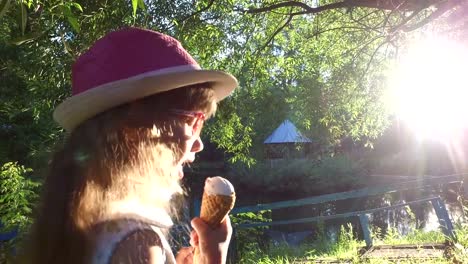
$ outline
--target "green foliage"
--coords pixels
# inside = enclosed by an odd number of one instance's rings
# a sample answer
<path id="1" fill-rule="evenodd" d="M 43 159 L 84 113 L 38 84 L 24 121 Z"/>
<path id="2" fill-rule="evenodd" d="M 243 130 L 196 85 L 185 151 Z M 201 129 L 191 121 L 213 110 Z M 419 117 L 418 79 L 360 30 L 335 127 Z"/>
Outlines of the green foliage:
<path id="1" fill-rule="evenodd" d="M 254 161 L 249 155 L 249 150 L 252 145 L 250 138 L 252 133 L 252 128 L 248 126 L 243 125 L 238 115 L 233 112 L 229 117 L 222 119 L 215 123 L 211 126 L 207 127 L 206 131 L 210 136 L 210 140 L 229 153 L 236 153 L 230 159 L 231 163 L 232 162 L 242 161 L 248 165 L 253 163 Z"/>
<path id="2" fill-rule="evenodd" d="M 445 258 L 440 258 L 423 260 L 409 258 L 405 259 L 391 260 L 383 258 L 373 258 L 365 259 L 361 258 L 360 254 L 365 245 L 364 241 L 358 240 L 351 224 L 341 226 L 337 241 L 332 239 L 327 235 L 324 223 L 320 223 L 315 231 L 316 235 L 314 240 L 306 242 L 297 247 L 290 247 L 285 244 L 271 244 L 267 247 L 253 243 L 243 249 L 239 254 L 242 257 L 238 263 L 296 263 L 296 261 L 309 261 L 314 264 L 317 261 L 346 261 L 352 263 L 367 263 L 371 264 L 386 263 L 429 263 L 433 264 L 438 263 L 465 263 L 468 258 L 468 244 L 467 240 L 468 226 L 466 223 L 459 223 L 455 225 L 455 232 L 458 240 L 451 241 Z M 434 231 L 426 232 L 422 230 L 414 230 L 406 235 L 402 235 L 394 228 L 390 228 L 384 235 L 379 228 L 374 228 L 371 233 L 375 245 L 392 245 L 411 244 L 416 245 L 428 243 L 445 243 L 448 239 L 439 231 Z"/>
<path id="3" fill-rule="evenodd" d="M 3 0 L 2 21 L 6 22 L 0 32 L 0 39 L 8 43 L 22 44 L 18 47 L 5 45 L 1 60 L 7 67 L 0 67 L 0 75 L 11 77 L 0 89 L 13 93 L 2 102 L 20 103 L 25 98 L 29 99 L 27 106 L 17 108 L 7 105 L 4 111 L 8 113 L 20 109 L 22 114 L 34 118 L 33 127 L 24 127 L 20 120 L 9 118 L 0 122 L 13 125 L 13 133 L 25 133 L 27 137 L 41 134 L 36 144 L 27 139 L 25 149 L 44 150 L 44 153 L 25 153 L 29 164 L 44 162 L 43 158 L 52 145 L 61 137 L 61 132 L 49 117 L 57 104 L 69 95 L 71 62 L 98 38 L 108 31 L 131 25 L 151 28 L 177 37 L 203 67 L 226 70 L 238 77 L 241 89 L 222 103 L 216 121 L 209 124 L 206 129 L 208 138 L 229 154 L 230 162 L 241 161 L 251 166 L 261 155 L 262 141 L 280 122 L 289 117 L 302 129 L 306 130 L 305 134 L 324 144 L 335 144 L 336 140 L 346 135 L 356 139 L 375 138 L 386 125 L 386 114 L 382 106 L 382 91 L 384 87 L 387 52 L 374 52 L 384 46 L 376 32 L 352 27 L 362 18 L 367 18 L 369 23 L 376 23 L 384 14 L 363 9 L 352 10 L 352 16 L 340 10 L 333 10 L 312 16 L 297 16 L 284 27 L 288 17 L 284 13 L 270 12 L 258 14 L 247 14 L 239 10 L 253 7 L 251 1 L 190 1 L 186 0 L 168 1 L 119 0 L 115 1 L 67 1 Z M 18 18 L 17 11 L 26 10 Z"/>
<path id="4" fill-rule="evenodd" d="M 270 12 L 246 13 L 245 10 L 271 4 L 278 1 L 258 2 L 239 0 L 204 1 L 176 0 L 172 1 L 158 0 L 75 1 L 1 0 L 0 5 L 0 61 L 1 91 L 10 94 L 1 98 L 0 124 L 12 125 L 11 132 L 16 136 L 24 136 L 21 156 L 26 158 L 25 164 L 43 164 L 47 152 L 63 134 L 51 120 L 51 114 L 56 105 L 70 94 L 70 73 L 72 61 L 96 40 L 107 32 L 130 25 L 154 29 L 177 37 L 203 67 L 229 71 L 239 78 L 240 88 L 223 103 L 216 121 L 207 126 L 207 137 L 228 153 L 231 162 L 241 161 L 249 165 L 262 156 L 262 141 L 284 118 L 291 118 L 306 135 L 325 145 L 333 145 L 344 136 L 370 143 L 388 124 L 388 114 L 383 100 L 389 59 L 394 56 L 400 35 L 392 31 L 398 23 L 407 22 L 399 12 L 389 12 L 368 8 L 332 9 L 312 15 L 289 15 L 293 10 L 300 11 L 299 7 L 283 8 Z M 15 151 L 8 149 L 3 155 L 14 156 Z M 421 12 L 414 19 L 422 19 L 427 13 Z"/>
<path id="5" fill-rule="evenodd" d="M 6 261 L 11 257 L 10 252 L 13 252 L 16 244 L 21 240 L 22 236 L 32 222 L 32 207 L 38 197 L 37 193 L 40 186 L 38 182 L 31 180 L 30 176 L 32 169 L 27 168 L 15 162 L 9 162 L 2 165 L 0 169 L 0 221 L 3 226 L 0 226 L 0 233 L 6 233 L 16 229 L 18 230 L 18 236 L 11 240 L 0 245 L 0 263 L 10 263 Z"/>
<path id="6" fill-rule="evenodd" d="M 230 216 L 233 225 L 235 229 L 235 239 L 236 247 L 236 251 L 239 252 L 239 258 L 247 259 L 251 256 L 243 255 L 244 254 L 249 254 L 249 249 L 256 246 L 260 245 L 264 246 L 265 241 L 264 240 L 263 233 L 270 227 L 260 227 L 244 229 L 236 229 L 235 227 L 240 224 L 244 223 L 255 222 L 271 222 L 271 211 L 260 211 L 256 213 L 249 212 L 247 213 L 242 213 Z"/>
<path id="7" fill-rule="evenodd" d="M 207 124 L 206 137 L 226 152 L 230 162 L 241 162 L 253 167 L 236 167 L 234 174 L 251 186 L 264 187 L 277 191 L 329 193 L 359 187 L 358 176 L 364 174 L 367 166 L 344 157 L 325 158 L 319 163 L 307 161 L 288 161 L 276 168 L 254 161 L 262 158 L 263 140 L 286 118 L 290 118 L 304 134 L 328 149 L 344 137 L 371 143 L 388 125 L 388 111 L 383 100 L 389 62 L 395 55 L 400 34 L 388 31 L 406 19 L 401 13 L 363 8 L 336 9 L 311 15 L 301 15 L 290 19 L 289 12 L 299 11 L 298 7 L 281 9 L 271 12 L 251 14 L 242 11 L 278 1 L 210 0 L 195 1 L 189 0 L 153 0 L 77 1 L 0 0 L 0 139 L 0 164 L 7 164 L 2 169 L 2 176 L 8 177 L 8 189 L 28 190 L 18 193 L 18 216 L 11 213 L 15 204 L 8 203 L 8 218 L 11 225 L 28 225 L 28 215 L 36 186 L 27 176 L 28 170 L 21 166 L 6 162 L 15 160 L 38 173 L 45 165 L 54 146 L 65 134 L 52 119 L 53 109 L 70 94 L 71 81 L 70 72 L 73 61 L 95 41 L 107 32 L 127 26 L 147 27 L 177 37 L 204 68 L 220 69 L 233 73 L 239 80 L 240 88 L 220 105 L 216 118 Z M 392 169 L 410 155 L 403 155 L 374 166 Z M 320 1 L 321 6 L 334 1 Z"/>
<path id="8" fill-rule="evenodd" d="M 4 226 L 0 228 L 0 232 L 5 232 L 17 228 L 22 231 L 32 223 L 31 212 L 32 214 L 32 206 L 37 198 L 37 191 L 40 185 L 39 183 L 30 179 L 29 174 L 33 171 L 30 169 L 12 162 L 2 164 L 0 171 L 0 218 Z"/>
<path id="9" fill-rule="evenodd" d="M 346 156 L 338 156 L 325 158 L 319 161 L 306 159 L 294 159 L 277 162 L 273 165 L 269 162 L 259 162 L 251 167 L 247 167 L 242 164 L 237 164 L 228 174 L 233 181 L 237 181 L 241 184 L 244 183 L 253 188 L 257 187 L 262 188 L 265 192 L 274 191 L 287 193 L 292 192 L 300 194 L 311 194 L 330 193 L 357 188 L 363 184 L 360 180 L 366 173 L 361 163 L 352 160 Z"/>
<path id="10" fill-rule="evenodd" d="M 388 245 L 411 244 L 418 244 L 430 242 L 431 243 L 445 243 L 446 237 L 439 231 L 432 231 L 426 232 L 422 230 L 413 230 L 409 233 L 405 235 L 401 235 L 396 228 L 388 228 L 384 235 L 375 229 L 372 234 L 373 238 L 374 244 L 379 245 Z"/>
<path id="11" fill-rule="evenodd" d="M 32 222 L 32 207 L 38 197 L 37 193 L 40 186 L 38 182 L 31 180 L 30 175 L 32 170 L 21 165 L 15 162 L 9 162 L 2 165 L 0 169 L 0 233 L 7 233 L 16 229 L 18 232 L 18 236 L 7 242 L 0 245 L 0 263 L 11 263 L 6 261 L 11 258 L 11 253 L 17 244 L 22 238 L 23 235 Z"/>
<path id="12" fill-rule="evenodd" d="M 274 246 L 270 246 L 267 252 L 253 245 L 249 248 L 246 248 L 246 252 L 242 252 L 241 256 L 238 261 L 238 263 L 253 264 L 272 264 L 276 263 L 285 264 L 293 263 L 301 257 L 304 251 L 303 247 L 296 249 L 289 247 L 285 244 L 282 244 Z"/>
<path id="13" fill-rule="evenodd" d="M 322 230 L 317 239 L 308 247 L 313 249 L 311 250 L 309 249 L 305 254 L 308 259 L 320 259 L 324 260 L 328 259 L 343 260 L 354 260 L 358 259 L 359 249 L 363 247 L 364 245 L 363 241 L 358 241 L 353 232 L 353 228 L 351 224 L 340 226 L 340 231 L 338 235 L 338 240 L 335 242 L 330 241 Z"/>
<path id="14" fill-rule="evenodd" d="M 347 227 L 342 226 L 337 243 L 330 241 L 325 234 L 324 229 L 318 231 L 318 235 L 317 239 L 310 243 L 306 243 L 296 247 L 291 247 L 284 243 L 276 245 L 271 243 L 267 248 L 262 248 L 253 244 L 241 251 L 240 254 L 239 263 L 297 263 L 294 261 L 305 260 L 310 261 L 321 260 L 325 261 L 330 260 L 356 260 L 358 256 L 358 250 L 365 244 L 361 241 L 357 241 L 353 234 L 352 226 L 348 225 Z"/>
<path id="15" fill-rule="evenodd" d="M 452 259 L 454 263 L 468 263 L 468 223 L 464 222 L 460 222 L 455 224 L 455 230 L 454 230 L 456 238 L 455 240 L 449 240 L 453 246 L 449 252 L 449 255 Z M 463 208 L 463 217 L 466 219 L 468 216 L 468 197 L 464 197 L 460 196 L 459 198 L 462 204 Z"/>
<path id="16" fill-rule="evenodd" d="M 454 241 L 452 250 L 450 253 L 454 261 L 455 260 L 459 262 L 457 263 L 468 263 L 468 224 L 464 223 L 460 224 L 456 227 L 455 232 L 457 239 L 458 240 Z"/>
<path id="17" fill-rule="evenodd" d="M 35 0 L 3 0 L 0 4 L 0 19 L 4 14 L 9 14 L 15 21 L 19 30 L 13 36 L 10 40 L 9 43 L 20 45 L 36 39 L 44 33 L 40 28 L 39 24 L 41 24 L 40 18 L 46 17 L 50 17 L 52 24 L 54 20 L 63 21 L 67 21 L 71 27 L 76 33 L 80 33 L 80 26 L 76 12 L 83 12 L 83 9 L 79 3 L 71 1 L 66 2 L 57 0 L 48 1 L 44 2 Z"/>
<path id="18" fill-rule="evenodd" d="M 393 260 L 382 258 L 374 258 L 364 259 L 360 257 L 360 251 L 365 245 L 364 241 L 359 241 L 354 235 L 353 229 L 351 225 L 341 226 L 339 236 L 336 242 L 330 241 L 324 233 L 324 229 L 317 230 L 318 234 L 317 239 L 294 248 L 290 247 L 285 244 L 275 245 L 271 245 L 266 249 L 253 244 L 249 247 L 244 248 L 247 251 L 238 253 L 243 257 L 239 259 L 238 263 L 297 263 L 297 261 L 315 263 L 319 261 L 324 262 L 330 261 L 352 263 L 385 264 L 399 263 L 410 264 L 422 263 L 433 264 L 465 263 L 468 259 L 467 242 L 466 240 L 468 232 L 467 226 L 456 226 L 456 232 L 458 237 L 458 241 L 449 252 L 448 258 L 429 259 L 425 260 L 408 258 Z M 443 242 L 444 237 L 442 233 L 438 232 L 431 232 L 425 233 L 421 231 L 416 231 L 406 237 L 397 237 L 394 231 L 384 236 L 384 241 L 392 241 L 393 244 L 418 244 Z"/>

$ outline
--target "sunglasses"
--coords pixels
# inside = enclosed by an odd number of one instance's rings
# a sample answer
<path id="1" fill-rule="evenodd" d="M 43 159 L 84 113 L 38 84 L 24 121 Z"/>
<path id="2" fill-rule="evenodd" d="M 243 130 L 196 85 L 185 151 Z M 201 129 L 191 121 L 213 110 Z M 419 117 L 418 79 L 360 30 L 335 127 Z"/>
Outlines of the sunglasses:
<path id="1" fill-rule="evenodd" d="M 203 112 L 199 111 L 189 111 L 177 109 L 171 109 L 170 108 L 169 113 L 176 115 L 192 118 L 196 119 L 195 120 L 195 123 L 193 127 L 193 134 L 195 134 L 204 122 L 206 118 L 205 114 Z"/>

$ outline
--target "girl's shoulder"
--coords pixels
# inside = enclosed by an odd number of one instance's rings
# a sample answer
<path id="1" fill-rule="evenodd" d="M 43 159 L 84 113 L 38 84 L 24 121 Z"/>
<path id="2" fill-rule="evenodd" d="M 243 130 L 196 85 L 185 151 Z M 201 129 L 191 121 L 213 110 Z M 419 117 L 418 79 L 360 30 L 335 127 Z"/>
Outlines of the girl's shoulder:
<path id="1" fill-rule="evenodd" d="M 151 248 L 153 252 L 151 252 L 153 257 L 159 254 L 158 263 L 171 263 L 174 258 L 169 245 L 159 227 L 153 223 L 149 223 L 144 221 L 133 219 L 118 219 L 114 220 L 110 220 L 100 223 L 93 229 L 94 244 L 92 264 L 104 264 L 116 262 L 133 263 L 149 263 L 149 249 Z"/>

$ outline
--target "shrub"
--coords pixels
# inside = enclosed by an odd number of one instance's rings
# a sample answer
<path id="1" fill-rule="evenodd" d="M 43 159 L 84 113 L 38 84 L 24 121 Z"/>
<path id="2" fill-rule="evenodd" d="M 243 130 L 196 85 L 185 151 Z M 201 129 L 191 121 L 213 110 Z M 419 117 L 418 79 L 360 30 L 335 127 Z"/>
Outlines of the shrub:
<path id="1" fill-rule="evenodd" d="M 232 170 L 228 173 L 228 177 L 234 181 L 239 185 L 247 185 L 252 188 L 261 188 L 266 192 L 277 192 L 303 194 L 301 195 L 330 193 L 340 191 L 344 191 L 359 187 L 362 185 L 360 180 L 361 176 L 365 175 L 365 171 L 360 162 L 353 161 L 345 155 L 341 156 L 329 157 L 321 160 L 299 159 L 294 159 L 278 161 L 273 165 L 268 161 L 260 162 L 250 167 L 239 164 L 233 166 Z"/>
<path id="2" fill-rule="evenodd" d="M 244 223 L 257 222 L 271 222 L 271 211 L 262 211 L 255 213 L 249 212 L 245 213 L 241 213 L 234 215 L 230 216 L 234 229 L 235 227 L 234 242 L 234 250 L 240 254 L 235 258 L 248 258 L 249 253 L 253 253 L 252 248 L 261 248 L 265 249 L 267 245 L 264 244 L 269 242 L 265 242 L 264 232 L 270 227 L 266 226 L 253 228 L 235 228 L 240 224 Z"/>
<path id="3" fill-rule="evenodd" d="M 38 197 L 37 192 L 40 185 L 39 183 L 32 180 L 27 176 L 33 171 L 12 161 L 7 163 L 3 164 L 0 170 L 0 217 L 2 224 L 0 227 L 0 233 L 9 232 L 16 229 L 18 230 L 18 237 L 8 242 L 3 250 L 5 250 L 0 257 L 0 262 L 5 261 L 6 253 L 10 251 L 18 240 L 21 239 L 21 235 L 28 228 L 32 221 L 32 206 Z"/>

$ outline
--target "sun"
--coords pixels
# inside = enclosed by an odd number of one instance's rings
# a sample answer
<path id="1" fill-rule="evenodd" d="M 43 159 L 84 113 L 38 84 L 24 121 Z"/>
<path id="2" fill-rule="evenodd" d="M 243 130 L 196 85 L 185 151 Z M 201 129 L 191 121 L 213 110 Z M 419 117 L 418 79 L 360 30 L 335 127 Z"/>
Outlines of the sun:
<path id="1" fill-rule="evenodd" d="M 390 83 L 392 107 L 398 118 L 406 123 L 414 132 L 419 139 L 431 139 L 445 141 L 455 138 L 468 127 L 468 47 L 456 42 L 441 38 L 431 37 L 417 42 L 410 46 L 405 53 L 401 56 Z"/>

